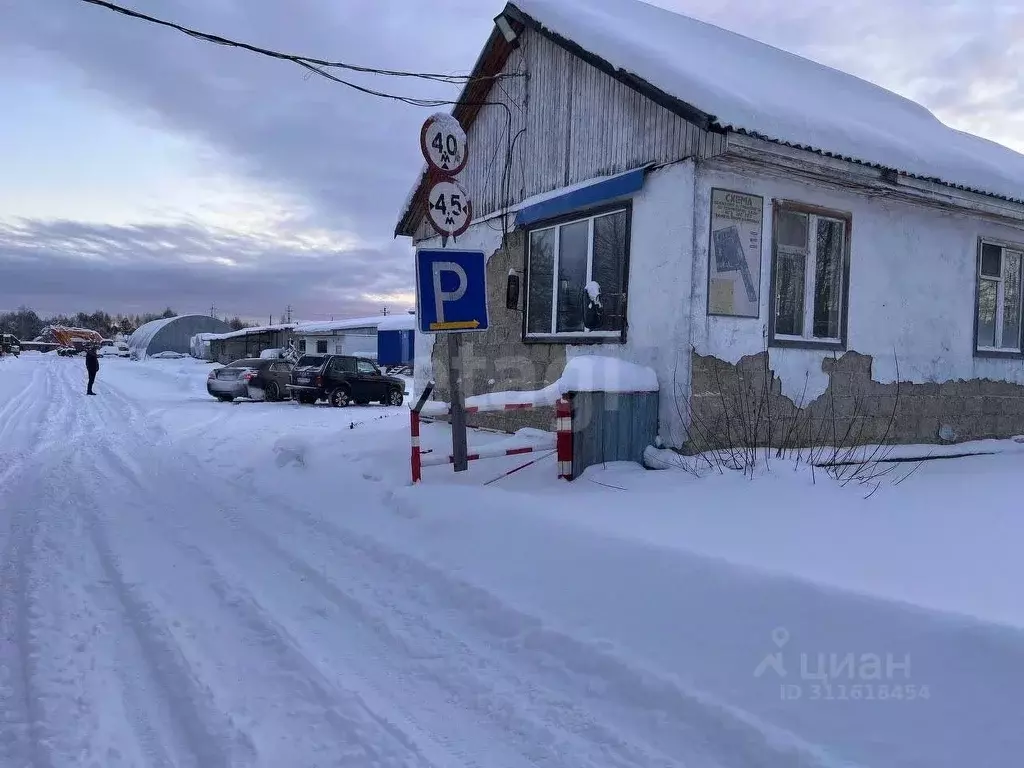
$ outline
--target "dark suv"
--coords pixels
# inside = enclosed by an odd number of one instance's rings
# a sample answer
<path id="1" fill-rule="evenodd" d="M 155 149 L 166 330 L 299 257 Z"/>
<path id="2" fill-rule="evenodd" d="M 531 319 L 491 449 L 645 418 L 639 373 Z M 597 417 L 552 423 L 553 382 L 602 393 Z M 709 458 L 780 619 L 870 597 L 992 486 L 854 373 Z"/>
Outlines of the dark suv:
<path id="1" fill-rule="evenodd" d="M 344 407 L 354 402 L 359 405 L 376 402 L 392 406 L 402 406 L 406 383 L 401 379 L 384 375 L 374 362 L 366 359 L 339 355 L 308 355 L 299 359 L 292 371 L 289 389 L 294 399 L 303 404 L 313 404 L 320 400 L 327 400 L 333 407 Z"/>

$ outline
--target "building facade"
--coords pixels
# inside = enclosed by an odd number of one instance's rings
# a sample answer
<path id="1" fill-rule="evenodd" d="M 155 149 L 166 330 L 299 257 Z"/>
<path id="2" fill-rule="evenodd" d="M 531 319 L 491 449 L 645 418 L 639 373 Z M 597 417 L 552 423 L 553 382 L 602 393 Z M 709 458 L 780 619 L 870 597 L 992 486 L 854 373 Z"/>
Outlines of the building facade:
<path id="1" fill-rule="evenodd" d="M 1024 156 L 948 128 L 922 108 L 871 84 L 699 22 L 629 0 L 553 3 L 523 0 L 507 6 L 476 65 L 477 75 L 454 112 L 468 134 L 471 161 L 460 178 L 473 198 L 476 222 L 457 245 L 487 252 L 491 329 L 464 339 L 466 393 L 542 388 L 558 378 L 569 357 L 591 354 L 616 356 L 654 368 L 660 383 L 659 429 L 666 444 L 694 449 L 746 440 L 767 443 L 933 442 L 1009 436 L 1024 433 L 1024 350 L 1022 346 L 1024 227 Z M 422 245 L 439 245 L 426 220 L 427 188 L 422 178 L 395 231 Z M 445 341 L 417 336 L 417 379 L 434 378 L 445 397 Z M 496 426 L 547 425 L 547 414 L 510 414 Z M 668 66 L 653 68 L 645 54 L 660 47 Z M 717 71 L 700 60 L 701 51 L 714 51 L 722 63 Z M 508 303 L 509 278 L 520 286 L 518 301 Z"/>

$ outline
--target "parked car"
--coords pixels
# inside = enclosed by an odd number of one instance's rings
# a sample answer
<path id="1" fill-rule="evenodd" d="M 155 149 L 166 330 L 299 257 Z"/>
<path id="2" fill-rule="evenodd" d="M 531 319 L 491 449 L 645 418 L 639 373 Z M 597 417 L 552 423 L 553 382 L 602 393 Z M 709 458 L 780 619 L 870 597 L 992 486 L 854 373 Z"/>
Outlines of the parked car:
<path id="1" fill-rule="evenodd" d="M 11 334 L 3 334 L 0 338 L 0 349 L 4 355 L 10 355 L 19 356 L 21 351 L 21 341 Z"/>
<path id="2" fill-rule="evenodd" d="M 248 398 L 256 400 L 277 401 L 287 397 L 292 365 L 288 361 L 265 359 L 242 359 L 210 372 L 207 381 L 207 388 L 210 395 L 222 401 L 231 401 L 237 398 Z"/>
<path id="3" fill-rule="evenodd" d="M 360 405 L 376 402 L 392 406 L 402 406 L 406 383 L 401 379 L 383 374 L 376 364 L 367 359 L 341 355 L 318 355 L 301 357 L 292 371 L 289 388 L 294 399 L 303 404 L 313 404 L 320 400 L 325 400 L 335 407 L 343 407 L 353 403 Z"/>

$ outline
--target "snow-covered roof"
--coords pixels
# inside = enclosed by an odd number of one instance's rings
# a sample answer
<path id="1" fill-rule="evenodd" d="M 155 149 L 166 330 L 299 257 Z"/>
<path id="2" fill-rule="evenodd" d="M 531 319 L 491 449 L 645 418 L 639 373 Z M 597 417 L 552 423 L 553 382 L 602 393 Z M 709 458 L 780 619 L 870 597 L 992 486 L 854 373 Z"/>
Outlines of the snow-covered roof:
<path id="1" fill-rule="evenodd" d="M 296 334 L 317 334 L 330 333 L 335 331 L 348 330 L 359 328 L 377 328 L 380 323 L 389 317 L 381 314 L 368 317 L 343 319 L 319 322 L 304 322 L 296 324 L 295 329 Z"/>
<path id="2" fill-rule="evenodd" d="M 416 327 L 416 316 L 412 314 L 399 315 L 388 315 L 381 320 L 378 326 L 378 331 L 393 331 L 414 330 Z"/>
<path id="3" fill-rule="evenodd" d="M 211 334 L 207 340 L 224 340 L 258 334 L 293 330 L 297 324 L 280 324 L 245 328 L 240 330 L 221 334 Z"/>
<path id="4" fill-rule="evenodd" d="M 947 127 L 923 106 L 859 78 L 709 24 L 635 0 L 515 0 L 510 4 L 542 27 L 709 116 L 717 126 L 915 176 L 1018 201 L 1024 199 L 1024 156 L 1002 145 Z"/>

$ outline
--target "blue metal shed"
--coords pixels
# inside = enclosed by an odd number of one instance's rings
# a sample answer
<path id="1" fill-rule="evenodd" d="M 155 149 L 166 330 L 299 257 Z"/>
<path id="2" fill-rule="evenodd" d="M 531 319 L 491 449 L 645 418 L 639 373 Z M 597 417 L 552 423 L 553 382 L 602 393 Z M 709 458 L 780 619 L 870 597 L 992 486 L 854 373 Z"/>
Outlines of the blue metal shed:
<path id="1" fill-rule="evenodd" d="M 378 355 L 377 361 L 380 366 L 387 366 L 413 365 L 415 349 L 415 333 L 414 328 L 416 320 L 415 315 L 398 315 L 384 319 L 378 327 L 377 340 Z"/>

